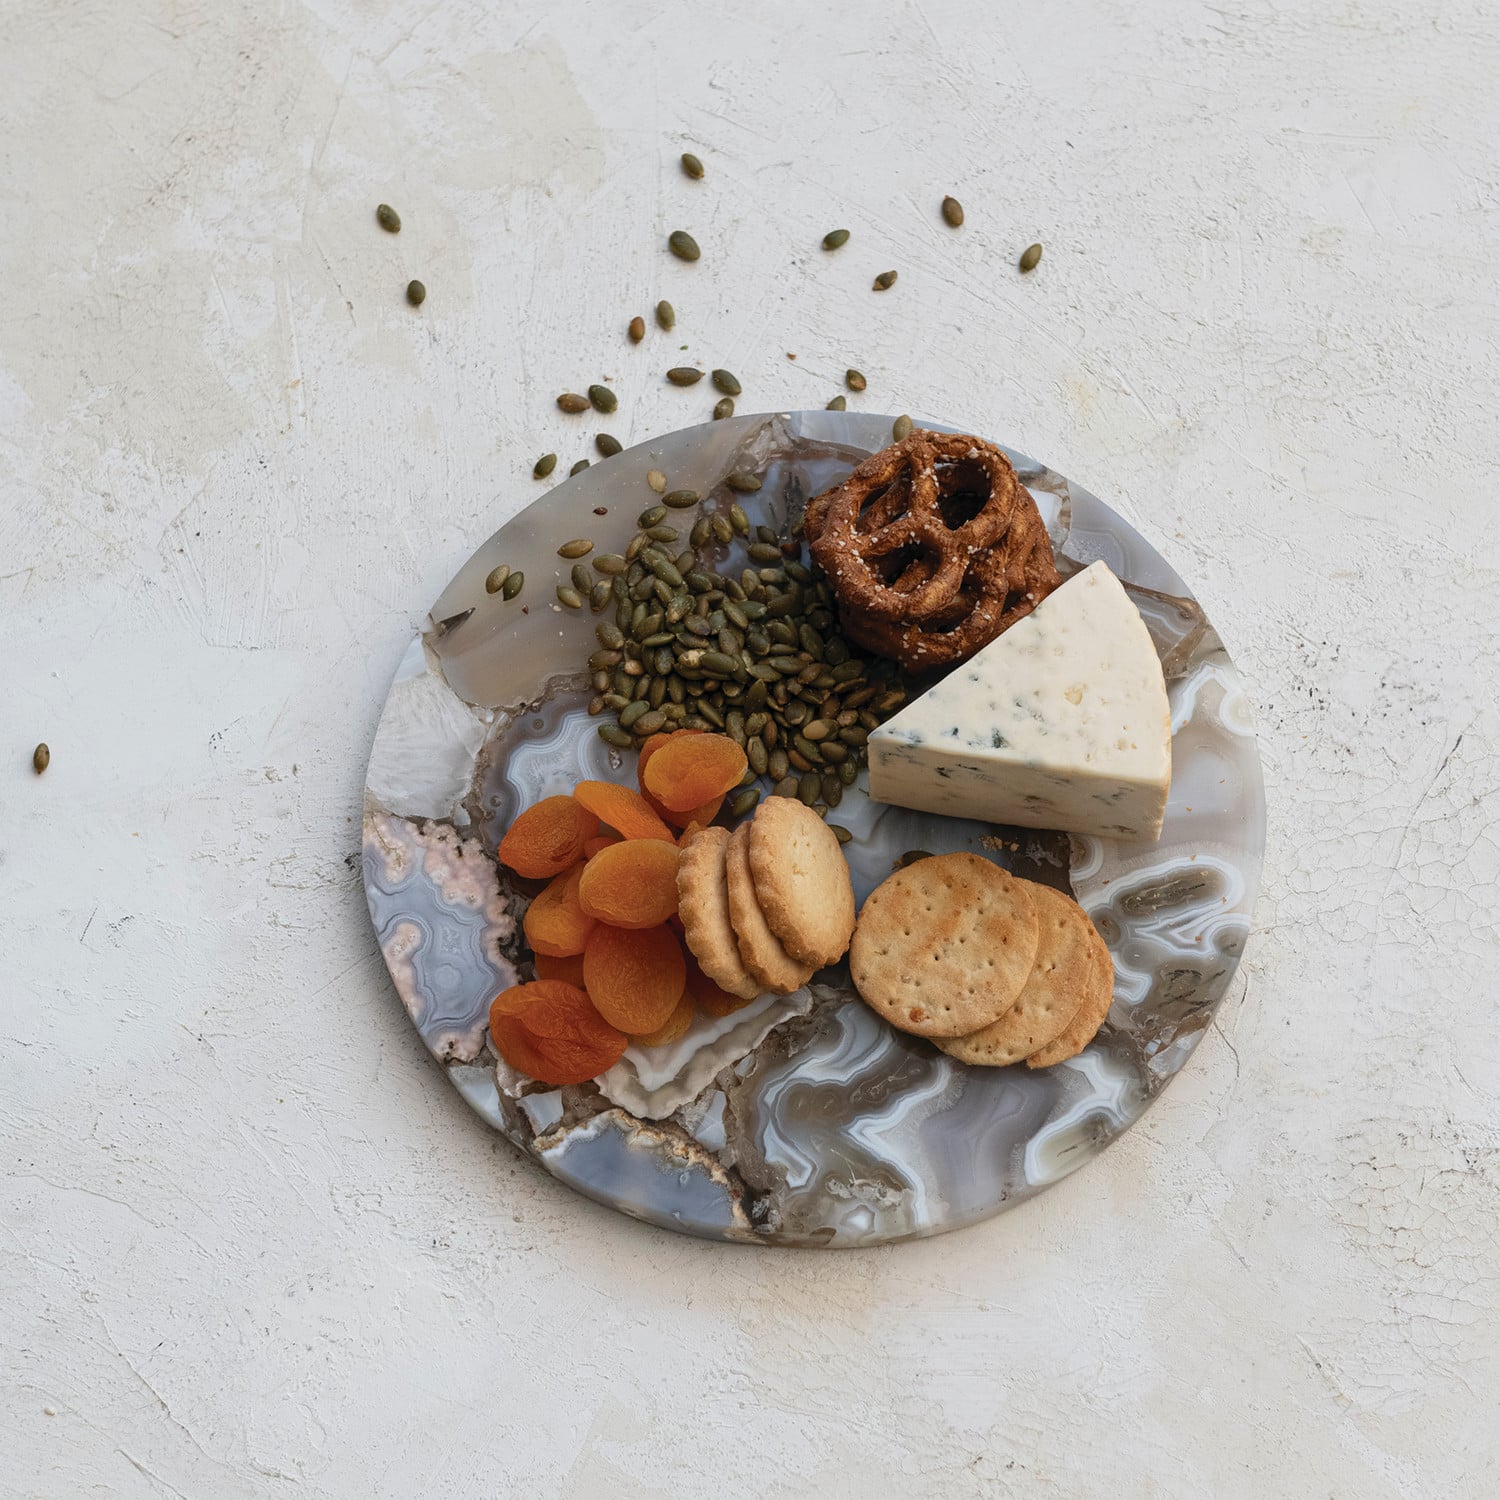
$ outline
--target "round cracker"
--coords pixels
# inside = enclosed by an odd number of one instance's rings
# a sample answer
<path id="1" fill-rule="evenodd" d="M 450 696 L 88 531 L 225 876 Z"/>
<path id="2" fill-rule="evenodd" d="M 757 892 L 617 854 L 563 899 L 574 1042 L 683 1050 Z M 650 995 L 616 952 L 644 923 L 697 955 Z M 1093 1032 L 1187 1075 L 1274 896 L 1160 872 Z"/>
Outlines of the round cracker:
<path id="1" fill-rule="evenodd" d="M 729 838 L 725 856 L 729 912 L 743 966 L 764 988 L 782 994 L 790 993 L 806 984 L 815 970 L 792 959 L 770 928 L 757 901 L 748 859 L 749 824 L 741 824 Z"/>
<path id="2" fill-rule="evenodd" d="M 1028 1056 L 1026 1060 L 1029 1069 L 1051 1066 L 1077 1055 L 1091 1042 L 1106 1018 L 1113 999 L 1114 971 L 1112 957 L 1102 937 L 1090 923 L 1095 960 L 1089 991 L 1078 1011 L 1065 1029 L 1055 1041 Z"/>
<path id="3" fill-rule="evenodd" d="M 891 875 L 866 899 L 850 950 L 850 968 L 855 985 L 868 1004 L 897 1028 L 928 1037 L 956 1037 L 977 1031 L 1001 1018 L 1020 997 L 1037 951 L 1038 918 L 1028 885 L 994 864 L 969 852 L 925 858 Z"/>
<path id="4" fill-rule="evenodd" d="M 808 807 L 793 798 L 773 797 L 760 802 L 749 830 L 748 859 L 757 901 L 772 932 L 795 961 L 818 968 L 837 962 L 847 950 L 855 927 L 854 898 L 848 865 L 832 830 Z"/>
<path id="5" fill-rule="evenodd" d="M 730 917 L 725 864 L 725 852 L 729 836 L 728 829 L 710 826 L 697 833 L 680 853 L 677 874 L 680 917 L 688 947 L 705 975 L 723 990 L 748 1000 L 762 993 L 759 984 L 742 964 Z"/>
<path id="6" fill-rule="evenodd" d="M 1056 1040 L 1066 1029 L 1091 991 L 1097 960 L 1093 942 L 1094 928 L 1075 901 L 1050 887 L 1032 885 L 1030 893 L 1037 910 L 1039 933 L 1034 965 L 1015 1004 L 995 1022 L 967 1035 L 935 1038 L 940 1049 L 964 1063 L 1003 1067 L 1020 1061 Z"/>

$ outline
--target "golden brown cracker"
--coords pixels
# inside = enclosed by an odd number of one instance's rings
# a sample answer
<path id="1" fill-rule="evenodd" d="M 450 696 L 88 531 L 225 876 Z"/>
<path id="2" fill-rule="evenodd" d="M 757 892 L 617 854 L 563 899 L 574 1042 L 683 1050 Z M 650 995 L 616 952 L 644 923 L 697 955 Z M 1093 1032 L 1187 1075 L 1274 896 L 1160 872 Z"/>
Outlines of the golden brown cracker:
<path id="1" fill-rule="evenodd" d="M 808 807 L 793 798 L 773 797 L 761 802 L 750 825 L 748 859 L 757 901 L 769 927 L 793 959 L 814 969 L 836 962 L 846 953 L 855 924 L 854 898 L 848 865 L 832 830 Z"/>
<path id="2" fill-rule="evenodd" d="M 1106 1018 L 1113 999 L 1114 971 L 1112 957 L 1102 937 L 1091 923 L 1090 928 L 1095 959 L 1088 992 L 1081 1006 L 1067 1027 L 1056 1040 L 1028 1056 L 1026 1062 L 1028 1067 L 1036 1068 L 1051 1066 L 1081 1053 L 1094 1038 Z"/>
<path id="3" fill-rule="evenodd" d="M 741 824 L 732 834 L 726 847 L 726 870 L 730 918 L 743 966 L 766 989 L 781 994 L 790 993 L 807 983 L 815 969 L 793 959 L 770 928 L 757 901 L 748 859 L 749 824 Z"/>
<path id="4" fill-rule="evenodd" d="M 729 830 L 711 826 L 695 834 L 680 854 L 677 875 L 679 913 L 688 947 L 705 975 L 726 992 L 748 999 L 761 993 L 760 985 L 742 964 L 730 916 L 725 861 Z"/>

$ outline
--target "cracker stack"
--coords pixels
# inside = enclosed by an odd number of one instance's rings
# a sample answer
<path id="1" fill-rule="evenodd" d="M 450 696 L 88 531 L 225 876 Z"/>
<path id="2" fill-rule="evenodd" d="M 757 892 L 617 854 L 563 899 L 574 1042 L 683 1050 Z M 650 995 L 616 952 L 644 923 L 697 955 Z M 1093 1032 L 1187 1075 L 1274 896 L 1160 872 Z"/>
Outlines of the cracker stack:
<path id="1" fill-rule="evenodd" d="M 688 946 L 705 974 L 725 991 L 748 998 L 764 992 L 789 993 L 805 985 L 818 969 L 838 961 L 846 953 L 855 925 L 854 898 L 847 864 L 832 831 L 803 803 L 778 796 L 762 803 L 751 821 L 732 831 L 712 826 L 697 833 L 682 852 L 678 868 L 679 912 Z"/>
<path id="2" fill-rule="evenodd" d="M 1106 945 L 1078 904 L 1055 889 L 1018 879 L 989 861 L 966 852 L 926 858 L 892 874 L 866 900 L 850 949 L 851 974 L 863 999 L 894 1027 L 928 1038 L 955 1059 L 977 1065 L 1004 1066 L 1024 1061 L 1031 1067 L 1049 1066 L 1080 1053 L 1101 1026 L 1113 997 L 1113 963 Z"/>

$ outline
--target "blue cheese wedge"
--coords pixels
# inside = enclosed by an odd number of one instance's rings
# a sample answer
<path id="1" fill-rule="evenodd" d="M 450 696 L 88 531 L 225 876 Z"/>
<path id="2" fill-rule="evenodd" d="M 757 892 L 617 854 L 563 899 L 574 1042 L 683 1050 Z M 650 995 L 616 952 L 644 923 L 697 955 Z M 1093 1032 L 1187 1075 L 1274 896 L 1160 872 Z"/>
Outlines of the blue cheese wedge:
<path id="1" fill-rule="evenodd" d="M 1156 840 L 1161 830 L 1171 773 L 1170 713 L 1161 664 L 1145 624 L 1115 575 L 1098 561 L 1060 586 L 1033 611 L 874 732 L 868 741 L 870 795 L 878 801 L 964 818 L 1119 838 Z"/>

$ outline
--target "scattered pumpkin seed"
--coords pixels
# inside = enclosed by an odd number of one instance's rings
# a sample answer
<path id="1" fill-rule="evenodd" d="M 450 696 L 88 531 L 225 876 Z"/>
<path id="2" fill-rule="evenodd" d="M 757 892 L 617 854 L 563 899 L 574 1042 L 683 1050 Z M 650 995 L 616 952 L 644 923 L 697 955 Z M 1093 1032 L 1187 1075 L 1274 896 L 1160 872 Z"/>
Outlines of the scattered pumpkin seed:
<path id="1" fill-rule="evenodd" d="M 486 593 L 493 594 L 499 592 L 504 585 L 511 573 L 510 565 L 502 564 L 494 568 L 487 576 L 485 582 Z"/>
<path id="2" fill-rule="evenodd" d="M 588 596 L 592 588 L 592 578 L 589 568 L 581 562 L 576 562 L 571 571 L 571 578 L 573 586 L 582 596 Z"/>
<path id="3" fill-rule="evenodd" d="M 724 369 L 720 368 L 712 370 L 710 378 L 714 386 L 726 395 L 735 396 L 742 394 L 742 387 L 740 382 L 732 373 Z"/>
<path id="4" fill-rule="evenodd" d="M 669 382 L 678 386 L 690 386 L 695 384 L 704 376 L 702 371 L 692 367 L 673 367 L 667 371 L 666 377 Z"/>
<path id="5" fill-rule="evenodd" d="M 903 414 L 896 419 L 892 427 L 892 437 L 895 442 L 901 442 L 911 435 L 913 428 L 911 416 Z"/>
<path id="6" fill-rule="evenodd" d="M 590 461 L 585 458 L 576 461 L 571 467 L 569 471 L 569 477 L 575 476 L 590 467 Z"/>
<path id="7" fill-rule="evenodd" d="M 656 321 L 661 330 L 670 332 L 675 328 L 676 318 L 675 309 L 669 301 L 663 300 L 658 302 L 655 311 Z"/>
<path id="8" fill-rule="evenodd" d="M 666 517 L 666 508 L 661 505 L 654 505 L 642 511 L 637 518 L 637 526 L 644 531 L 648 531 L 651 527 L 662 523 Z"/>
<path id="9" fill-rule="evenodd" d="M 595 447 L 603 457 L 610 457 L 622 451 L 622 444 L 610 434 L 601 432 L 595 436 Z"/>
<path id="10" fill-rule="evenodd" d="M 645 336 L 645 323 L 643 317 L 637 315 L 631 319 L 627 329 L 629 340 L 637 345 Z"/>
<path id="11" fill-rule="evenodd" d="M 579 592 L 571 586 L 559 584 L 556 589 L 556 594 L 559 602 L 569 609 L 578 609 L 582 607 L 583 599 Z"/>
<path id="12" fill-rule="evenodd" d="M 750 530 L 748 515 L 740 504 L 736 503 L 731 505 L 729 513 L 732 526 L 739 535 L 748 535 Z"/>
<path id="13" fill-rule="evenodd" d="M 615 723 L 601 723 L 598 728 L 598 734 L 605 742 L 617 748 L 628 748 L 634 743 L 630 734 L 622 729 Z"/>
<path id="14" fill-rule="evenodd" d="M 392 234 L 399 233 L 401 228 L 401 221 L 399 215 L 390 205 L 382 203 L 376 208 L 376 218 L 381 228 Z"/>
<path id="15" fill-rule="evenodd" d="M 589 601 L 591 612 L 600 613 L 608 604 L 612 596 L 611 583 L 606 579 L 602 579 L 595 583 L 589 593 Z"/>
<path id="16" fill-rule="evenodd" d="M 867 381 L 863 373 L 856 369 L 851 368 L 846 371 L 845 379 L 847 387 L 851 390 L 857 392 L 864 392 L 867 388 Z"/>
<path id="17" fill-rule="evenodd" d="M 618 398 L 612 390 L 603 384 L 596 383 L 588 385 L 587 392 L 588 398 L 594 409 L 603 414 L 611 414 L 618 409 Z"/>
<path id="18" fill-rule="evenodd" d="M 657 469 L 651 469 L 646 476 L 648 486 L 659 495 L 665 491 L 667 484 L 666 474 Z"/>
<path id="19" fill-rule="evenodd" d="M 896 282 L 898 273 L 894 270 L 888 270 L 876 276 L 873 283 L 873 289 L 881 291 L 887 290 Z"/>
<path id="20" fill-rule="evenodd" d="M 555 469 L 557 462 L 557 455 L 553 453 L 548 453 L 539 458 L 534 466 L 533 472 L 534 478 L 541 479 L 550 476 Z"/>
<path id="21" fill-rule="evenodd" d="M 557 555 L 566 559 L 575 559 L 583 557 L 593 550 L 594 543 L 591 539 L 579 538 L 563 543 L 557 550 Z"/>
<path id="22" fill-rule="evenodd" d="M 754 809 L 761 799 L 760 790 L 752 787 L 739 792 L 730 802 L 728 811 L 732 817 L 740 818 L 745 816 Z"/>
<path id="23" fill-rule="evenodd" d="M 1018 263 L 1021 273 L 1031 272 L 1037 265 L 1042 257 L 1043 249 L 1041 243 L 1032 243 L 1022 254 Z"/>
<path id="24" fill-rule="evenodd" d="M 834 834 L 840 845 L 847 845 L 853 838 L 852 832 L 844 826 L 832 823 L 826 824 Z"/>
<path id="25" fill-rule="evenodd" d="M 912 849 L 906 851 L 899 856 L 896 862 L 896 868 L 903 869 L 921 860 L 934 857 L 931 852 L 924 849 Z"/>
<path id="26" fill-rule="evenodd" d="M 684 509 L 689 508 L 699 503 L 700 497 L 699 493 L 693 489 L 682 488 L 665 493 L 662 498 L 665 506 L 675 509 Z"/>
<path id="27" fill-rule="evenodd" d="M 842 247 L 848 240 L 850 236 L 850 231 L 846 229 L 836 229 L 826 234 L 823 239 L 822 246 L 825 251 L 831 251 Z"/>
<path id="28" fill-rule="evenodd" d="M 758 476 L 748 471 L 733 471 L 727 475 L 724 482 L 729 489 L 737 493 L 745 494 L 758 492 L 762 486 L 762 481 Z"/>
<path id="29" fill-rule="evenodd" d="M 682 169 L 685 175 L 694 180 L 701 180 L 704 176 L 704 166 L 700 159 L 693 153 L 683 153 L 680 159 Z"/>
<path id="30" fill-rule="evenodd" d="M 525 577 L 523 572 L 518 571 L 510 573 L 504 583 L 502 589 L 502 597 L 506 600 L 513 600 L 520 594 L 524 585 Z"/>
<path id="31" fill-rule="evenodd" d="M 567 391 L 556 398 L 556 405 L 564 412 L 570 414 L 579 414 L 589 409 L 591 403 L 587 397 Z"/>
<path id="32" fill-rule="evenodd" d="M 686 262 L 697 262 L 700 257 L 700 248 L 692 236 L 683 230 L 675 230 L 668 236 L 668 246 L 673 255 Z"/>
<path id="33" fill-rule="evenodd" d="M 844 396 L 841 394 L 832 398 L 827 404 L 826 409 L 834 411 L 845 411 L 847 408 L 847 402 Z"/>
<path id="34" fill-rule="evenodd" d="M 427 290 L 421 281 L 413 279 L 408 284 L 406 291 L 406 299 L 412 307 L 419 307 L 425 300 Z"/>
<path id="35" fill-rule="evenodd" d="M 712 420 L 721 420 L 734 416 L 734 402 L 730 397 L 726 396 L 718 400 L 712 410 Z"/>
<path id="36" fill-rule="evenodd" d="M 945 196 L 942 201 L 941 208 L 942 217 L 949 226 L 954 228 L 961 227 L 964 222 L 964 211 L 962 206 L 953 196 Z"/>
<path id="37" fill-rule="evenodd" d="M 34 749 L 32 761 L 35 773 L 39 775 L 45 772 L 50 763 L 50 750 L 48 745 L 44 742 L 38 744 Z"/>
<path id="38" fill-rule="evenodd" d="M 806 771 L 801 776 L 798 783 L 797 796 L 804 804 L 810 807 L 819 800 L 821 792 L 821 779 L 817 773 L 812 771 Z"/>

